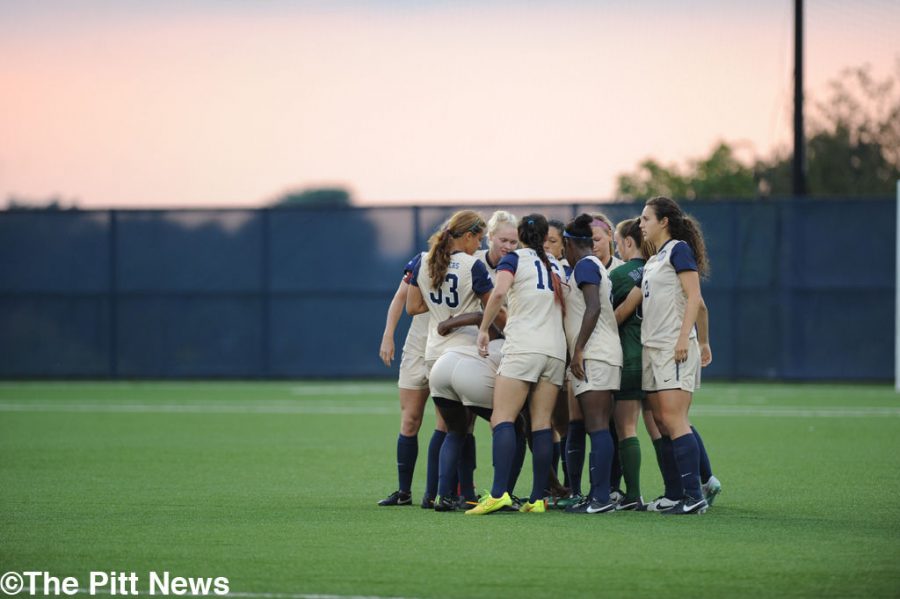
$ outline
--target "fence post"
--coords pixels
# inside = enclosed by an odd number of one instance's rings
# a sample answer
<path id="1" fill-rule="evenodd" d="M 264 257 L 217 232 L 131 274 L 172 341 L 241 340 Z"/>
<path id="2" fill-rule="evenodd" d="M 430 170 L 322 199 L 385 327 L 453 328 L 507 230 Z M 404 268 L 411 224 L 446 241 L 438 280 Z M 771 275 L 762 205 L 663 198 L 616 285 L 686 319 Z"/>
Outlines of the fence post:
<path id="1" fill-rule="evenodd" d="M 264 207 L 261 211 L 261 291 L 260 295 L 261 303 L 261 378 L 270 376 L 270 316 L 271 294 L 270 269 L 270 216 L 271 210 Z"/>
<path id="2" fill-rule="evenodd" d="M 116 210 L 109 210 L 109 232 L 108 239 L 109 245 L 108 249 L 109 255 L 108 265 L 109 271 L 108 305 L 109 315 L 109 377 L 114 379 L 118 378 L 117 346 L 118 287 L 117 282 L 117 214 Z"/>

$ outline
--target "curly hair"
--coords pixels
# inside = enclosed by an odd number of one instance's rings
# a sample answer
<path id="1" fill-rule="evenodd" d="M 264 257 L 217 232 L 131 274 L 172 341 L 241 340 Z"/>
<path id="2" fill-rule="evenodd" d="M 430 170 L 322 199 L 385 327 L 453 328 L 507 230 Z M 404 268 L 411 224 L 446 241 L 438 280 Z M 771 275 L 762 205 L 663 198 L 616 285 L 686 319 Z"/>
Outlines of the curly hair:
<path id="1" fill-rule="evenodd" d="M 658 220 L 668 219 L 668 233 L 673 239 L 685 241 L 691 249 L 696 260 L 700 276 L 706 278 L 709 273 L 709 262 L 705 244 L 699 223 L 694 219 L 685 213 L 675 201 L 667 197 L 659 196 L 647 200 L 646 205 L 653 210 Z"/>

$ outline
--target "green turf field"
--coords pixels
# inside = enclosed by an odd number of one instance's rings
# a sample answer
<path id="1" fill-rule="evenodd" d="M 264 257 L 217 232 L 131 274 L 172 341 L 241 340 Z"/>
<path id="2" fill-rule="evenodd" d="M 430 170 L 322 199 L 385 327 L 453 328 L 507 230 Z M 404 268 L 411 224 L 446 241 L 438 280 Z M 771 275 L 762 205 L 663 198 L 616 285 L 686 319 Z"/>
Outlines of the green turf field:
<path id="1" fill-rule="evenodd" d="M 708 384 L 696 396 L 693 420 L 702 433 L 724 491 L 707 515 L 671 519 L 652 513 L 624 513 L 602 516 L 500 514 L 484 517 L 434 513 L 417 508 L 378 508 L 375 502 L 396 488 L 395 447 L 399 420 L 395 386 L 388 383 L 215 383 L 1 383 L 0 393 L 0 572 L 34 570 L 78 578 L 84 588 L 91 571 L 136 572 L 146 592 L 149 571 L 187 577 L 228 577 L 231 593 L 245 597 L 375 596 L 384 597 L 551 597 L 900 596 L 900 398 L 888 386 Z M 662 486 L 647 434 L 642 430 L 644 499 L 658 496 Z M 492 474 L 489 428 L 478 422 L 478 489 L 489 487 Z M 422 432 L 413 494 L 419 499 L 424 487 L 424 460 L 432 422 L 432 407 Z M 530 485 L 530 457 L 517 490 L 526 495 Z"/>

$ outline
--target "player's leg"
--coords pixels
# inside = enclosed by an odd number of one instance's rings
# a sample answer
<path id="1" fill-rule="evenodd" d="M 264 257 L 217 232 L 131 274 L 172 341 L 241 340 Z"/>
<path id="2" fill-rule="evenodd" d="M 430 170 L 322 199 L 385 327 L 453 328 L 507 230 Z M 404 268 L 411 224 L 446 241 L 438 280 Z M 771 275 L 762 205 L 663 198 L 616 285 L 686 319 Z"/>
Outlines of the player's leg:
<path id="1" fill-rule="evenodd" d="M 438 497 L 435 502 L 435 511 L 453 511 L 457 508 L 458 502 L 456 495 L 458 465 L 468 430 L 468 412 L 461 402 L 451 399 L 435 397 L 434 402 L 446 423 L 448 430 L 439 454 L 439 477 L 437 493 Z"/>
<path id="2" fill-rule="evenodd" d="M 411 486 L 418 455 L 418 435 L 422 422 L 429 391 L 423 363 L 421 373 L 409 372 L 409 365 L 401 374 L 399 393 L 401 411 L 400 426 L 396 451 L 396 461 L 398 473 L 398 490 L 379 502 L 378 506 L 411 505 Z"/>
<path id="3" fill-rule="evenodd" d="M 640 478 L 641 456 L 640 444 L 637 435 L 637 423 L 641 408 L 640 394 L 622 392 L 624 399 L 619 399 L 620 394 L 615 392 L 614 417 L 620 435 L 619 446 L 619 455 L 626 488 L 625 495 L 616 508 L 621 510 L 642 509 L 643 503 L 641 495 Z"/>
<path id="4" fill-rule="evenodd" d="M 568 399 L 569 417 L 570 415 L 567 437 L 566 456 L 570 487 L 572 496 L 578 498 L 582 495 L 582 479 L 585 456 L 586 434 L 583 414 L 579 403 L 572 390 L 570 381 Z"/>

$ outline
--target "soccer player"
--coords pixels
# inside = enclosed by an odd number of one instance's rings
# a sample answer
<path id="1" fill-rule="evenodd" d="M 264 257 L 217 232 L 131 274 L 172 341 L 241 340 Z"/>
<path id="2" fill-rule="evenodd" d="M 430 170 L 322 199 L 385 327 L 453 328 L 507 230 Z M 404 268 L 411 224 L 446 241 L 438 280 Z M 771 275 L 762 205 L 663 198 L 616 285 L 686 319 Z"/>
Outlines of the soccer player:
<path id="1" fill-rule="evenodd" d="M 512 501 L 507 489 L 516 446 L 513 423 L 524 406 L 530 393 L 529 408 L 532 429 L 533 485 L 529 500 L 521 506 L 520 511 L 538 513 L 546 511 L 544 494 L 549 478 L 552 455 L 551 415 L 564 374 L 566 345 L 562 326 L 563 306 L 561 283 L 543 248 L 548 229 L 547 219 L 538 213 L 522 217 L 518 227 L 519 240 L 525 247 L 509 254 L 498 265 L 497 285 L 485 308 L 477 339 L 478 348 L 482 356 L 488 355 L 489 330 L 508 295 L 508 321 L 504 329 L 506 339 L 494 390 L 492 419 L 494 480 L 490 495 L 483 497 L 477 506 L 465 513 L 471 515 L 487 514 L 511 505 Z"/>
<path id="2" fill-rule="evenodd" d="M 425 365 L 424 354 L 428 328 L 428 316 L 424 314 L 413 317 L 402 351 L 398 382 L 401 411 L 401 422 L 396 451 L 399 486 L 398 490 L 379 502 L 378 506 L 400 506 L 411 505 L 411 486 L 418 453 L 418 435 L 422 422 L 429 392 L 428 373 Z M 415 265 L 421 258 L 422 254 L 418 254 L 405 266 L 404 273 L 389 307 L 379 355 L 386 366 L 390 367 L 395 354 L 394 333 L 401 314 L 405 307 L 410 278 Z M 439 452 L 446 433 L 446 426 L 440 414 L 436 412 L 436 426 L 429 446 L 426 491 L 422 501 L 422 508 L 432 508 L 437 486 Z"/>
<path id="3" fill-rule="evenodd" d="M 617 504 L 610 496 L 610 478 L 614 449 L 609 427 L 613 405 L 612 392 L 619 388 L 621 378 L 622 352 L 611 300 L 612 288 L 608 273 L 600 260 L 592 252 L 593 243 L 591 227 L 594 218 L 588 214 L 582 214 L 569 223 L 564 232 L 566 251 L 574 266 L 568 280 L 566 299 L 565 331 L 569 350 L 573 390 L 584 417 L 586 431 L 591 439 L 590 467 L 591 479 L 590 491 L 583 500 L 566 508 L 567 513 L 601 514 L 614 512 Z"/>
<path id="4" fill-rule="evenodd" d="M 407 311 L 411 314 L 429 312 L 429 328 L 425 351 L 425 363 L 428 370 L 448 348 L 473 345 L 478 331 L 475 326 L 463 326 L 438 334 L 438 324 L 449 318 L 480 309 L 490 295 L 493 285 L 484 263 L 473 256 L 481 244 L 486 224 L 478 213 L 471 210 L 463 210 L 456 213 L 430 238 L 428 255 L 414 268 L 407 297 Z M 467 431 L 449 427 L 441 449 L 438 488 L 438 494 L 443 507 L 449 508 L 451 502 L 455 502 L 455 473 L 461 451 L 466 443 Z M 452 417 L 456 423 L 459 415 L 455 405 L 444 403 L 432 392 L 436 407 L 444 418 Z M 463 489 L 474 494 L 471 481 L 474 464 L 473 460 L 463 462 L 464 471 L 459 478 Z"/>
<path id="5" fill-rule="evenodd" d="M 643 237 L 657 249 L 657 253 L 648 260 L 644 268 L 642 280 L 642 324 L 641 328 L 643 373 L 642 386 L 645 391 L 656 391 L 656 397 L 651 403 L 655 418 L 662 423 L 670 436 L 676 465 L 683 488 L 683 497 L 664 514 L 680 515 L 706 512 L 708 505 L 701 488 L 700 471 L 700 449 L 688 419 L 692 395 L 699 382 L 701 362 L 696 326 L 702 302 L 699 276 L 707 274 L 708 265 L 704 241 L 698 224 L 684 213 L 675 201 L 665 197 L 656 197 L 647 201 L 639 219 Z"/>
<path id="6" fill-rule="evenodd" d="M 619 336 L 623 354 L 622 380 L 619 390 L 614 393 L 614 419 L 619 436 L 619 457 L 626 487 L 624 495 L 617 506 L 617 510 L 646 510 L 641 494 L 640 483 L 641 451 L 637 435 L 637 421 L 640 414 L 644 395 L 641 386 L 642 364 L 641 321 L 636 310 L 619 324 Z M 625 263 L 611 271 L 612 295 L 614 309 L 622 304 L 630 293 L 640 282 L 644 265 L 648 257 L 654 253 L 652 246 L 644 240 L 639 225 L 639 219 L 635 218 L 621 221 L 615 229 L 614 236 L 619 254 Z"/>
<path id="7" fill-rule="evenodd" d="M 496 210 L 488 221 L 487 226 L 488 248 L 476 251 L 475 256 L 485 262 L 492 279 L 496 278 L 497 267 L 501 259 L 510 252 L 515 251 L 518 247 L 517 219 L 512 213 L 502 210 Z"/>
<path id="8" fill-rule="evenodd" d="M 579 405 L 573 394 L 570 394 L 568 403 L 569 413 L 569 421 L 566 450 L 567 458 L 567 467 L 571 492 L 571 496 L 565 503 L 578 503 L 582 497 L 582 479 L 586 445 L 586 432 L 584 418 Z M 612 234 L 613 228 L 610 219 L 601 212 L 590 213 L 592 217 L 591 226 L 593 245 L 593 253 L 601 262 L 608 272 L 624 263 L 614 255 L 613 238 Z M 611 475 L 611 487 L 618 487 L 612 484 L 612 478 L 619 479 L 615 474 L 621 470 L 617 467 L 618 457 L 615 447 L 617 440 L 614 429 L 609 429 L 614 441 L 614 457 Z M 621 499 L 622 495 L 616 488 L 614 495 L 614 499 Z"/>
<path id="9" fill-rule="evenodd" d="M 550 471 L 557 475 L 559 462 L 562 461 L 564 477 L 564 486 L 568 486 L 568 475 L 566 467 L 566 456 L 565 452 L 567 431 L 569 422 L 568 403 L 568 393 L 569 381 L 567 375 L 564 383 L 559 393 L 552 417 L 553 437 L 553 463 Z M 563 272 L 558 273 L 561 280 L 566 280 L 571 269 L 565 258 L 565 252 L 563 236 L 565 225 L 561 221 L 552 218 L 548 222 L 548 234 L 544 246 L 545 254 L 554 257 L 563 268 Z"/>

